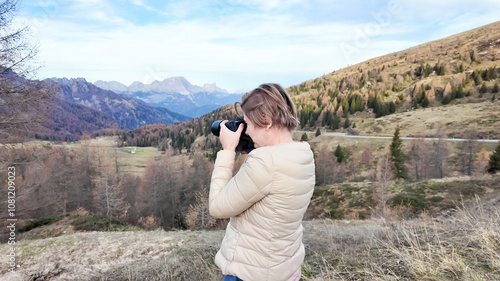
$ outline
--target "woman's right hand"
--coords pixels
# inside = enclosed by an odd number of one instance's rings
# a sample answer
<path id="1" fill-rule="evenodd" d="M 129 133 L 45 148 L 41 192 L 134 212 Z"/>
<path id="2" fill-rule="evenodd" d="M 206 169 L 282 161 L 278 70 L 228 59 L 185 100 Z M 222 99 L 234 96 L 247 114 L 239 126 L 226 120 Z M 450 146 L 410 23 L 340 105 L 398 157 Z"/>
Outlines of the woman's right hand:
<path id="1" fill-rule="evenodd" d="M 234 132 L 228 129 L 225 124 L 229 121 L 225 119 L 222 123 L 221 121 L 219 138 L 222 146 L 224 150 L 228 150 L 235 151 L 240 139 L 241 134 L 243 130 L 244 126 L 243 124 L 240 124 L 236 132 Z"/>

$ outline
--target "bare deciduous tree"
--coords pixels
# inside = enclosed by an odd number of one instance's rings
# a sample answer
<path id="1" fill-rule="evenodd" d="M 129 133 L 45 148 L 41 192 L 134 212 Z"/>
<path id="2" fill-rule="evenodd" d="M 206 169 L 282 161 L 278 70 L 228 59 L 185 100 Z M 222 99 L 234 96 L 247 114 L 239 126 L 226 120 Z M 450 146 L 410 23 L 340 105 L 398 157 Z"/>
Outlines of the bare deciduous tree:
<path id="1" fill-rule="evenodd" d="M 317 152 L 315 157 L 316 171 L 316 180 L 318 185 L 322 185 L 331 184 L 334 182 L 334 174 L 335 162 L 334 156 L 328 147 L 327 143 L 322 143 L 319 148 Z"/>
<path id="2" fill-rule="evenodd" d="M 482 148 L 480 152 L 477 154 L 476 163 L 476 168 L 475 170 L 477 175 L 482 175 L 486 173 L 487 173 L 488 164 L 489 160 L 489 155 L 485 148 Z"/>
<path id="3" fill-rule="evenodd" d="M 98 211 L 104 215 L 115 218 L 125 218 L 130 207 L 129 203 L 125 201 L 124 183 L 120 174 L 115 171 L 117 171 L 116 162 L 113 156 L 107 148 L 98 147 L 94 149 L 93 155 L 94 163 L 96 169 L 96 173 L 92 180 L 93 180 L 95 186 L 94 193 L 94 201 L 97 212 Z"/>
<path id="4" fill-rule="evenodd" d="M 20 0 L 0 0 L 0 65 L 2 68 L 0 74 L 4 74 L 10 70 L 14 71 L 23 77 L 32 72 L 33 70 L 29 62 L 37 55 L 37 48 L 27 40 L 27 36 L 29 32 L 29 28 L 27 26 L 18 28 L 13 25 L 13 20 L 17 14 L 20 4 Z"/>
<path id="5" fill-rule="evenodd" d="M 446 138 L 446 134 L 443 127 L 439 127 L 436 132 L 436 136 L 437 140 L 433 144 L 433 148 L 431 152 L 431 164 L 434 172 L 433 177 L 444 178 L 447 174 L 447 161 L 450 151 L 448 143 L 445 139 Z"/>
<path id="6" fill-rule="evenodd" d="M 427 170 L 428 162 L 427 147 L 425 143 L 425 139 L 422 135 L 418 135 L 411 141 L 411 148 L 408 155 L 410 162 L 413 167 L 414 168 L 409 170 L 413 171 L 417 180 L 423 178 L 427 178 Z"/>
<path id="7" fill-rule="evenodd" d="M 206 229 L 210 229 L 216 225 L 216 219 L 210 216 L 209 209 L 209 199 L 208 201 L 209 195 L 207 190 L 204 186 L 196 195 L 196 203 L 189 206 L 188 212 L 185 217 L 185 222 L 189 229 L 194 230 Z"/>
<path id="8" fill-rule="evenodd" d="M 473 174 L 475 167 L 476 154 L 479 150 L 478 138 L 478 134 L 476 130 L 472 129 L 465 130 L 465 141 L 460 144 L 458 154 L 460 158 L 461 170 L 462 174 L 470 176 Z"/>
<path id="9" fill-rule="evenodd" d="M 377 163 L 376 172 L 376 177 L 377 181 L 372 187 L 372 192 L 374 200 L 377 204 L 373 211 L 373 215 L 381 217 L 385 219 L 387 211 L 387 202 L 389 199 L 388 187 L 391 185 L 395 178 L 395 168 L 392 162 L 391 152 L 387 150 L 379 159 Z"/>
<path id="10" fill-rule="evenodd" d="M 185 169 L 181 164 L 174 162 L 173 158 L 174 154 L 174 149 L 167 149 L 162 157 L 156 160 L 152 160 L 147 166 L 140 188 L 137 192 L 135 205 L 139 212 L 140 216 L 151 216 L 158 217 L 160 221 L 160 225 L 166 229 L 174 228 L 178 228 L 182 222 L 178 221 L 184 219 L 180 215 L 181 203 L 181 190 L 183 187 L 180 183 L 182 173 L 181 169 Z"/>
<path id="11" fill-rule="evenodd" d="M 20 0 L 0 0 L 0 142 L 4 142 L 17 141 L 20 135 L 27 135 L 45 119 L 47 113 L 50 109 L 50 103 L 53 96 L 50 89 L 42 89 L 41 83 L 34 81 L 26 80 L 29 74 L 34 73 L 35 69 L 31 67 L 31 62 L 37 52 L 37 48 L 28 42 L 27 38 L 28 28 L 16 28 L 12 22 L 15 17 L 19 7 Z"/>
<path id="12" fill-rule="evenodd" d="M 368 147 L 366 147 L 363 152 L 361 156 L 361 164 L 365 165 L 370 164 L 373 158 L 373 154 L 371 149 Z"/>

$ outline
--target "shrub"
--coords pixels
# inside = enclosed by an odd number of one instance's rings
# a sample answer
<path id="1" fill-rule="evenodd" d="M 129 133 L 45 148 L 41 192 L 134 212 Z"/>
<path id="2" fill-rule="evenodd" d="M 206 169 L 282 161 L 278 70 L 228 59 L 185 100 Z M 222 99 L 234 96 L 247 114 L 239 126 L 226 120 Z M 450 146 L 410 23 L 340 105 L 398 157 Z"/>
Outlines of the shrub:
<path id="1" fill-rule="evenodd" d="M 26 232 L 38 227 L 45 225 L 48 225 L 61 220 L 68 215 L 59 214 L 61 215 L 54 215 L 43 217 L 28 221 L 26 224 L 18 229 L 19 232 Z"/>
<path id="2" fill-rule="evenodd" d="M 401 193 L 396 195 L 391 199 L 391 206 L 393 207 L 400 206 L 404 206 L 410 208 L 413 213 L 419 213 L 425 209 L 426 207 L 425 199 L 423 196 L 419 195 L 405 194 Z"/>
<path id="3" fill-rule="evenodd" d="M 70 224 L 74 226 L 74 230 L 89 231 L 120 231 L 137 229 L 137 227 L 133 227 L 119 221 L 115 219 L 100 215 L 92 215 L 88 216 L 82 217 L 76 219 Z"/>
<path id="4" fill-rule="evenodd" d="M 154 230 L 158 228 L 160 224 L 160 219 L 154 216 L 148 216 L 146 217 L 141 217 L 138 221 L 138 223 L 143 229 L 148 230 Z"/>

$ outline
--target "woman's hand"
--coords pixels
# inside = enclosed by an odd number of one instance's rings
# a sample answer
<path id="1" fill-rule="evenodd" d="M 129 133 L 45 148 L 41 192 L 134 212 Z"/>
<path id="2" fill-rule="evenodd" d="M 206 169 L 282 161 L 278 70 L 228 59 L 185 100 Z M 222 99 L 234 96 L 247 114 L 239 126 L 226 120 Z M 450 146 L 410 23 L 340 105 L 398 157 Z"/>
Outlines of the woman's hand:
<path id="1" fill-rule="evenodd" d="M 236 132 L 234 132 L 228 129 L 225 124 L 229 121 L 227 120 L 222 121 L 220 127 L 220 132 L 219 137 L 223 150 L 228 150 L 235 151 L 240 139 L 241 134 L 243 130 L 244 126 L 243 124 L 240 124 Z"/>

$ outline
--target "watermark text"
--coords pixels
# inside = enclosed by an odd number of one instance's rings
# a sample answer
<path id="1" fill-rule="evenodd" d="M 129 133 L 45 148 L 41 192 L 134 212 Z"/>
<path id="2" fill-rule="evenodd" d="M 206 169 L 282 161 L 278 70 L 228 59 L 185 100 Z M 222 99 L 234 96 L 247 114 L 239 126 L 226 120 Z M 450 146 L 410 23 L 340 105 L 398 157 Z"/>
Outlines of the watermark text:
<path id="1" fill-rule="evenodd" d="M 8 271 L 14 271 L 16 268 L 16 231 L 16 224 L 17 220 L 16 215 L 16 181 L 15 183 L 16 175 L 16 170 L 14 166 L 9 166 L 7 170 L 7 214 L 8 212 L 7 225 L 8 233 L 9 233 L 7 242 L 10 246 L 7 253 L 8 259 Z"/>

